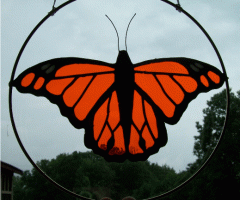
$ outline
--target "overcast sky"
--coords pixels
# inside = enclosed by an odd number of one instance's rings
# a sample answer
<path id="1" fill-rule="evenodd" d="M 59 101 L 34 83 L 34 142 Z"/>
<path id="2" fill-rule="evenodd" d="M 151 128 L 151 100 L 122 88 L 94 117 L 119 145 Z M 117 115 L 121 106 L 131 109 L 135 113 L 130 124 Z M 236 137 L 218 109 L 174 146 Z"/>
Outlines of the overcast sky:
<path id="1" fill-rule="evenodd" d="M 80 57 L 105 61 L 111 63 L 115 63 L 118 52 L 118 47 L 116 33 L 110 22 L 105 16 L 106 13 L 116 26 L 120 37 L 120 49 L 125 50 L 125 34 L 127 26 L 132 16 L 137 13 L 129 28 L 127 42 L 128 52 L 133 63 L 156 58 L 173 57 L 186 57 L 200 60 L 213 65 L 222 70 L 219 61 L 211 45 L 197 26 L 182 13 L 178 12 L 172 7 L 159 0 L 125 0 L 117 1 L 109 0 L 87 1 L 77 0 L 61 10 L 48 20 L 35 34 L 27 46 L 20 60 L 15 77 L 27 68 L 46 60 L 61 57 Z M 51 9 L 54 0 L 34 0 L 28 1 L 10 0 L 2 0 L 1 5 L 1 93 L 1 160 L 24 170 L 31 169 L 32 166 L 22 152 L 13 132 L 9 116 L 8 103 L 8 84 L 15 59 L 23 43 L 30 32 L 35 26 Z M 13 108 L 15 120 L 21 140 L 29 154 L 35 162 L 44 159 L 51 159 L 62 153 L 71 153 L 75 151 L 88 151 L 83 142 L 84 130 L 75 129 L 69 122 L 67 118 L 62 117 L 57 106 L 49 102 L 46 98 L 38 97 L 28 94 L 22 94 L 13 89 Z M 212 38 L 219 50 L 224 61 L 229 79 L 230 86 L 234 92 L 239 91 L 240 63 L 240 14 L 239 16 L 240 6 L 239 0 L 229 0 L 225 1 L 213 0 L 180 0 L 182 7 L 200 22 Z M 160 165 L 166 164 L 174 168 L 177 172 L 185 169 L 188 163 L 194 162 L 196 158 L 193 154 L 194 136 L 198 134 L 194 122 L 203 120 L 202 109 L 206 107 L 206 102 L 214 94 L 224 89 L 225 85 L 220 89 L 201 94 L 191 103 L 178 124 L 171 126 L 167 125 L 169 139 L 167 145 L 160 149 L 159 153 L 151 156 L 149 161 L 158 163 Z M 56 0 L 56 7 L 66 1 Z"/>

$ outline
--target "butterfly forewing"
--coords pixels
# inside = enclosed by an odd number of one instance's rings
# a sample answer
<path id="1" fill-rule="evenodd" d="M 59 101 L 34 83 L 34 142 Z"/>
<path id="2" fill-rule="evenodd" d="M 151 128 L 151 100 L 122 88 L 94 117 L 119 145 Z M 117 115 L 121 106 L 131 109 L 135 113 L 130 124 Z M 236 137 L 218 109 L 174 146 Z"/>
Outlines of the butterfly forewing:
<path id="1" fill-rule="evenodd" d="M 210 65 L 196 60 L 185 58 L 172 58 L 168 59 L 161 59 L 143 62 L 135 65 L 135 79 L 136 87 L 144 97 L 159 108 L 156 111 L 161 113 L 164 121 L 170 124 L 174 124 L 177 123 L 190 102 L 200 93 L 209 91 L 213 89 L 220 88 L 223 84 L 225 77 L 218 69 Z"/>
<path id="2" fill-rule="evenodd" d="M 39 96 L 44 96 L 52 102 L 58 105 L 62 114 L 67 117 L 76 128 L 83 128 L 84 126 L 83 122 L 87 117 L 89 113 L 102 96 L 111 87 L 114 82 L 114 68 L 109 64 L 98 61 L 89 60 L 77 58 L 60 58 L 43 62 L 24 71 L 12 84 L 22 93 L 30 93 Z"/>

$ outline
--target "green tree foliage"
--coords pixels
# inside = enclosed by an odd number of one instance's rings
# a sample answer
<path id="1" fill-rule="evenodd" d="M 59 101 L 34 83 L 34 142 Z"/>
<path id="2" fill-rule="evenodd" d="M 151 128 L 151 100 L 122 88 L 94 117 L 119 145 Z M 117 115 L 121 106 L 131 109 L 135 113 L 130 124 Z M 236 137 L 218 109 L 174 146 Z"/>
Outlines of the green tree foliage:
<path id="1" fill-rule="evenodd" d="M 226 105 L 226 92 L 224 89 L 222 92 L 213 96 L 210 101 L 207 102 L 208 107 L 203 110 L 204 115 L 203 126 L 197 121 L 196 125 L 199 135 L 195 137 L 194 154 L 198 157 L 197 161 L 192 165 L 188 165 L 193 169 L 199 167 L 199 165 L 206 161 L 206 160 L 212 152 L 217 144 L 222 130 L 225 119 Z M 231 92 L 230 95 L 230 108 L 229 117 L 226 128 L 225 134 L 224 134 L 218 150 L 217 150 L 215 158 L 220 160 L 230 171 L 240 171 L 240 148 L 239 150 L 240 138 L 239 136 L 240 132 L 240 90 L 236 95 Z"/>
<path id="2" fill-rule="evenodd" d="M 127 196 L 133 196 L 138 199 L 148 198 L 150 196 L 158 195 L 170 189 L 173 189 L 177 175 L 174 170 L 165 165 L 163 167 L 156 164 L 150 164 L 148 161 L 144 162 L 134 162 L 126 161 L 122 163 L 108 163 L 101 157 L 91 152 L 82 153 L 78 152 L 74 152 L 71 154 L 61 154 L 56 157 L 56 159 L 48 160 L 42 160 L 36 163 L 43 171 L 55 181 L 64 187 L 76 193 L 89 198 L 100 199 L 107 196 L 113 199 L 121 199 Z M 14 195 L 15 199 L 39 200 L 52 199 L 66 199 L 70 200 L 75 198 L 61 191 L 44 178 L 34 167 L 31 171 L 25 171 L 21 177 L 15 177 L 14 184 Z"/>
<path id="3" fill-rule="evenodd" d="M 236 96 L 232 91 L 230 94 L 230 111 L 225 133 L 213 157 L 202 171 L 198 174 L 194 180 L 189 183 L 186 187 L 184 187 L 179 191 L 164 199 L 186 199 L 203 200 L 207 199 L 216 200 L 225 196 L 229 199 L 235 199 L 240 196 L 240 91 L 238 91 Z M 210 101 L 207 102 L 208 107 L 203 110 L 204 117 L 202 125 L 198 121 L 196 125 L 199 135 L 195 137 L 194 154 L 198 157 L 196 162 L 189 164 L 186 173 L 192 174 L 197 171 L 207 159 L 214 149 L 218 142 L 223 126 L 225 120 L 226 104 L 226 92 L 225 90 L 213 96 Z"/>
<path id="4" fill-rule="evenodd" d="M 126 161 L 122 163 L 107 162 L 101 157 L 91 152 L 82 153 L 80 152 L 74 152 L 71 154 L 60 154 L 54 159 L 50 160 L 42 160 L 36 163 L 45 173 L 58 183 L 68 189 L 88 198 L 99 199 L 106 196 L 115 200 L 119 200 L 127 196 L 132 196 L 138 199 L 144 199 L 162 194 L 176 187 L 192 176 L 202 165 L 207 159 L 214 149 L 217 143 L 221 133 L 225 118 L 226 107 L 226 96 L 224 90 L 211 98 L 207 103 L 208 107 L 203 110 L 204 117 L 203 124 L 197 122 L 196 125 L 199 135 L 195 137 L 194 153 L 198 159 L 193 163 L 189 164 L 186 170 L 178 173 L 166 165 L 161 166 L 147 161 L 143 162 L 134 162 Z M 230 199 L 234 199 L 240 195 L 240 109 L 240 90 L 235 96 L 234 92 L 230 94 L 230 114 L 225 133 L 219 147 L 213 157 L 205 168 L 193 180 L 180 190 L 164 198 L 164 200 L 193 200 L 212 200 L 219 199 L 225 195 Z M 49 199 L 56 200 L 74 200 L 77 199 L 61 191 L 44 178 L 35 168 L 30 171 L 25 171 L 21 177 L 14 177 L 14 199 L 23 200 L 45 200 Z"/>
<path id="5" fill-rule="evenodd" d="M 230 108 L 229 117 L 224 135 L 215 155 L 201 175 L 202 179 L 204 176 L 204 182 L 199 176 L 198 180 L 198 184 L 201 188 L 200 190 L 195 188 L 195 193 L 201 193 L 201 190 L 205 190 L 205 194 L 211 196 L 211 199 L 217 199 L 225 194 L 234 197 L 234 195 L 240 194 L 240 183 L 239 179 L 240 167 L 240 106 L 240 90 L 236 95 L 231 92 L 230 95 Z M 196 126 L 200 135 L 194 138 L 196 139 L 194 150 L 194 154 L 198 156 L 197 164 L 190 165 L 190 170 L 199 166 L 196 165 L 206 161 L 210 154 L 216 146 L 221 133 L 225 118 L 226 106 L 226 92 L 224 89 L 223 91 L 213 96 L 210 101 L 207 102 L 208 108 L 203 110 L 204 116 L 203 125 L 197 122 Z"/>

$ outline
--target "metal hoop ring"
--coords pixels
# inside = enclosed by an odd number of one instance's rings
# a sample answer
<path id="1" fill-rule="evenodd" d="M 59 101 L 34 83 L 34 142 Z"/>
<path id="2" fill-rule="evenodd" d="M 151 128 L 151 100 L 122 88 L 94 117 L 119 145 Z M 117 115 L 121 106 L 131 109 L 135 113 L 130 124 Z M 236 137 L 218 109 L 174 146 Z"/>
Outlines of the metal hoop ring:
<path id="1" fill-rule="evenodd" d="M 182 188 L 183 187 L 198 175 L 205 167 L 209 162 L 215 153 L 221 141 L 222 141 L 223 135 L 225 131 L 227 122 L 229 115 L 230 95 L 228 79 L 225 80 L 226 88 L 226 112 L 225 119 L 222 131 L 218 142 L 211 154 L 205 162 L 198 171 L 187 180 L 175 188 L 159 196 L 154 197 L 152 198 L 147 199 L 149 200 L 153 200 L 161 198 L 159 197 L 164 197 Z M 179 2 L 178 0 L 178 4 L 175 4 L 167 0 L 160 0 L 172 6 L 178 10 L 178 11 L 183 13 L 189 18 L 197 25 L 207 38 L 211 44 L 220 62 L 223 72 L 227 78 L 226 70 L 223 61 L 219 52 L 216 46 L 211 38 L 207 32 L 195 18 L 194 18 L 180 6 Z"/>
<path id="2" fill-rule="evenodd" d="M 15 123 L 13 115 L 12 106 L 12 82 L 14 79 L 15 74 L 19 61 L 26 46 L 30 40 L 31 38 L 38 29 L 49 17 L 53 15 L 62 8 L 77 0 L 70 0 L 55 8 L 44 17 L 35 27 L 29 35 L 23 44 L 21 48 L 15 61 L 10 80 L 9 87 L 9 106 L 10 118 L 15 135 L 20 146 L 25 155 L 33 166 L 47 179 L 57 187 L 63 191 L 75 197 L 79 198 L 83 200 L 91 200 L 88 198 L 86 198 L 75 193 L 63 187 L 57 183 L 41 170 L 35 163 L 29 155 L 23 145 L 19 136 Z M 210 160 L 213 156 L 221 141 L 222 141 L 223 135 L 225 131 L 227 121 L 229 114 L 229 108 L 230 96 L 228 79 L 225 80 L 226 88 L 226 99 L 227 97 L 226 106 L 226 114 L 223 128 L 218 142 L 215 148 L 209 157 L 199 170 L 196 173 L 183 183 L 177 187 L 159 196 L 154 197 L 148 199 L 151 200 L 159 199 L 160 197 L 164 197 L 178 190 L 183 187 L 200 173 L 203 169 L 209 162 Z M 178 10 L 179 11 L 183 13 L 195 23 L 201 30 L 205 35 L 211 44 L 215 51 L 217 55 L 224 73 L 227 76 L 224 64 L 220 54 L 216 46 L 211 38 L 206 31 L 200 24 L 200 23 L 195 19 L 187 12 L 182 8 L 181 8 L 179 4 L 175 4 L 167 0 L 160 0 L 172 6 Z"/>
<path id="3" fill-rule="evenodd" d="M 29 35 L 22 46 L 15 61 L 14 67 L 13 68 L 9 85 L 9 106 L 10 118 L 15 135 L 20 146 L 25 155 L 33 166 L 36 169 L 47 179 L 57 187 L 63 191 L 75 197 L 79 198 L 83 200 L 91 200 L 88 198 L 86 198 L 79 195 L 67 189 L 60 185 L 52 179 L 44 172 L 38 167 L 27 152 L 23 144 L 22 143 L 17 130 L 14 119 L 13 115 L 12 106 L 12 84 L 17 67 L 18 63 L 23 52 L 26 46 L 31 38 L 41 25 L 51 16 L 52 16 L 58 11 L 62 8 L 71 3 L 77 0 L 70 0 L 66 2 L 55 8 L 53 7 L 52 11 L 49 12 L 35 27 Z"/>

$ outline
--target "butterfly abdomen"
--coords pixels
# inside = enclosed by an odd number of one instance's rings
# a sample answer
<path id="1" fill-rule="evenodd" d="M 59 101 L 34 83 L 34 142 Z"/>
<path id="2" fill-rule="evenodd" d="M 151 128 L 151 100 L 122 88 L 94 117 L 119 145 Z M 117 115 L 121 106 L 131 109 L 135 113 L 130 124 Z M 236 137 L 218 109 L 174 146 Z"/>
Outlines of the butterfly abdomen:
<path id="1" fill-rule="evenodd" d="M 120 51 L 117 59 L 115 71 L 115 84 L 117 96 L 119 104 L 120 119 L 120 123 L 122 126 L 124 135 L 124 139 L 126 147 L 128 146 L 130 138 L 130 134 L 132 118 L 133 101 L 134 83 L 134 74 L 133 65 L 126 51 Z"/>

